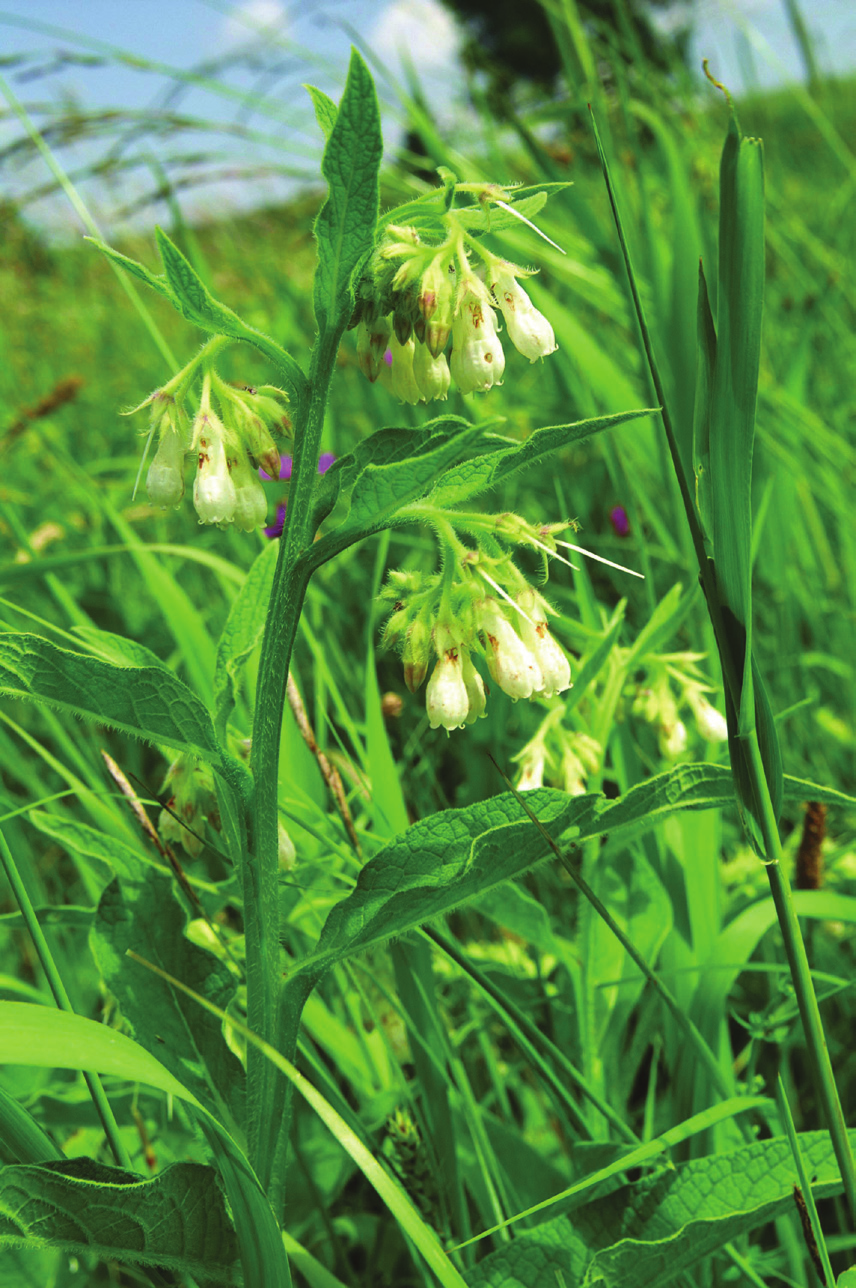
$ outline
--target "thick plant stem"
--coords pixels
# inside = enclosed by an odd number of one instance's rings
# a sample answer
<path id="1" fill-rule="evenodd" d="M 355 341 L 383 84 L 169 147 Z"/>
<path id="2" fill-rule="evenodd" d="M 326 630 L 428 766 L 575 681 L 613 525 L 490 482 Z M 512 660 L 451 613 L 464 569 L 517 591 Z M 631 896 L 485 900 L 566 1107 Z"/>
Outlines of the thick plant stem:
<path id="1" fill-rule="evenodd" d="M 756 733 L 753 729 L 749 742 L 750 765 L 762 813 L 760 820 L 768 862 L 766 866 L 772 896 L 775 906 L 813 1071 L 816 1090 L 824 1110 L 852 1219 L 856 1225 L 856 1169 L 841 1103 L 831 1064 L 804 941 L 794 907 L 790 883 L 782 862 L 782 849 Z"/>
<path id="2" fill-rule="evenodd" d="M 295 451 L 289 499 L 263 639 L 253 728 L 252 765 L 254 779 L 249 848 L 243 872 L 249 1027 L 271 1045 L 278 1046 L 281 979 L 278 904 L 278 784 L 280 739 L 290 660 L 310 572 L 304 556 L 311 542 L 310 522 L 313 486 L 329 386 L 340 335 L 338 331 L 320 336 L 313 351 L 309 379 L 295 410 Z M 278 1216 L 287 1139 L 284 1121 L 286 1082 L 280 1072 L 254 1046 L 248 1053 L 249 1143 L 251 1162 Z"/>
<path id="3" fill-rule="evenodd" d="M 73 1008 L 55 963 L 50 949 L 10 849 L 1 831 L 0 834 L 0 860 L 32 940 L 57 1007 L 72 1014 Z M 97 1073 L 84 1071 L 83 1075 L 117 1165 L 133 1173 L 133 1165 L 119 1133 L 119 1129 L 100 1079 Z"/>

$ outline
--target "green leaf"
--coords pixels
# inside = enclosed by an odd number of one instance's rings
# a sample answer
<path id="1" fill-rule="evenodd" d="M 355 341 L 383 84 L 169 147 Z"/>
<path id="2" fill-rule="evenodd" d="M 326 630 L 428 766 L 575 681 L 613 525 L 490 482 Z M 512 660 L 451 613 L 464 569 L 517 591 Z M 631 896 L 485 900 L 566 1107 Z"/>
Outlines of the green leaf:
<path id="1" fill-rule="evenodd" d="M 608 430 L 633 419 L 654 414 L 651 409 L 641 409 L 587 420 L 570 425 L 544 428 L 535 431 L 521 444 L 502 448 L 465 462 L 448 472 L 431 495 L 431 502 L 444 507 L 458 504 L 502 483 L 511 475 L 555 452 L 581 441 L 594 434 Z"/>
<path id="2" fill-rule="evenodd" d="M 238 1282 L 238 1249 L 214 1168 L 194 1163 L 174 1163 L 154 1179 L 144 1180 L 84 1158 L 33 1165 L 8 1166 L 0 1170 L 0 1248 L 57 1246 L 70 1253 L 85 1257 L 94 1254 L 105 1259 L 162 1267 L 203 1280 L 230 1284 Z"/>
<path id="3" fill-rule="evenodd" d="M 221 738 L 225 737 L 228 721 L 238 699 L 240 674 L 248 659 L 261 640 L 264 629 L 279 546 L 271 542 L 254 562 L 232 606 L 218 644 L 214 677 L 215 724 Z"/>
<path id="4" fill-rule="evenodd" d="M 304 86 L 311 97 L 317 120 L 326 140 L 328 140 L 334 128 L 338 114 L 338 108 L 336 104 L 326 93 L 311 85 Z"/>
<path id="5" fill-rule="evenodd" d="M 384 429 L 368 438 L 350 455 L 342 459 L 340 469 L 331 468 L 330 488 L 352 488 L 348 513 L 339 525 L 313 546 L 310 556 L 312 566 L 318 566 L 354 542 L 385 528 L 403 507 L 426 496 L 433 484 L 471 451 L 485 432 L 485 424 L 470 425 L 459 417 L 443 417 L 428 423 L 424 430 Z"/>
<path id="6" fill-rule="evenodd" d="M 167 664 L 145 645 L 127 637 L 91 626 L 76 626 L 75 632 L 90 648 L 92 653 L 117 666 L 148 667 L 157 667 L 169 671 Z"/>
<path id="7" fill-rule="evenodd" d="M 508 793 L 462 809 L 442 811 L 413 825 L 384 847 L 362 868 L 355 890 L 331 910 L 314 952 L 294 967 L 289 980 L 317 979 L 336 962 L 442 915 L 524 873 L 549 857 L 550 849 L 513 795 Z M 705 809 L 733 802 L 731 775 L 725 767 L 689 763 L 636 785 L 616 801 L 597 793 L 571 798 L 562 792 L 543 788 L 528 794 L 525 800 L 554 839 L 566 847 L 621 829 L 647 828 L 680 809 Z"/>
<path id="8" fill-rule="evenodd" d="M 196 1097 L 153 1056 L 126 1035 L 104 1025 L 69 1012 L 28 1003 L 0 1002 L 0 1047 L 4 1063 L 44 1068 L 87 1069 L 157 1088 L 194 1106 L 200 1114 L 199 1122 L 215 1154 L 223 1180 L 238 1237 L 245 1285 L 264 1284 L 266 1288 L 290 1288 L 291 1282 L 283 1250 L 281 1232 L 265 1196 L 246 1159 L 224 1128 L 202 1107 Z"/>
<path id="9" fill-rule="evenodd" d="M 39 831 L 57 841 L 65 848 L 86 858 L 93 858 L 110 866 L 114 874 L 127 878 L 138 878 L 145 864 L 158 867 L 165 873 L 168 869 L 163 865 L 156 863 L 151 856 L 98 829 L 79 822 L 71 816 L 31 810 L 26 817 Z"/>
<path id="10" fill-rule="evenodd" d="M 150 869 L 139 883 L 113 881 L 102 894 L 92 935 L 94 954 L 105 983 L 113 993 L 138 1042 L 154 1054 L 219 1120 L 241 1124 L 244 1113 L 244 1069 L 227 1044 L 218 1020 L 154 973 L 128 962 L 125 955 L 129 947 L 225 1010 L 235 996 L 237 981 L 225 963 L 185 937 L 186 917 L 174 894 L 171 879 Z"/>
<path id="11" fill-rule="evenodd" d="M 344 327 L 353 309 L 353 280 L 373 247 L 379 204 L 378 173 L 382 155 L 382 143 L 379 108 L 372 78 L 360 54 L 353 49 L 345 89 L 323 155 L 322 172 L 328 184 L 328 194 L 314 225 L 319 257 L 315 276 L 314 302 L 319 331 Z"/>
<path id="12" fill-rule="evenodd" d="M 179 302 L 167 278 L 153 273 L 141 263 L 122 254 L 96 238 L 88 237 L 84 239 L 90 242 L 104 254 L 110 260 L 143 282 L 165 298 L 176 308 L 180 310 Z"/>
<path id="13" fill-rule="evenodd" d="M 670 1168 L 619 1189 L 574 1211 L 572 1224 L 563 1216 L 520 1234 L 513 1243 L 487 1257 L 466 1277 L 470 1288 L 556 1288 L 556 1283 L 605 1285 L 609 1288 L 656 1288 L 690 1268 L 728 1242 L 793 1209 L 793 1187 L 797 1177 L 787 1138 L 778 1138 Z M 817 1175 L 815 1198 L 842 1193 L 842 1183 L 827 1132 L 801 1133 L 799 1143 L 812 1176 Z"/>
<path id="14" fill-rule="evenodd" d="M 57 709 L 68 711 L 150 742 L 157 742 L 218 764 L 222 758 L 207 709 L 182 681 L 161 667 L 119 667 L 88 656 L 61 649 L 39 636 L 12 633 L 0 635 L 0 694 L 29 699 Z"/>
<path id="15" fill-rule="evenodd" d="M 700 262 L 697 315 L 697 356 L 693 419 L 693 464 L 696 486 L 696 502 L 702 529 L 708 541 L 712 541 L 713 527 L 713 505 L 711 493 L 710 454 L 710 399 L 715 370 L 717 338 L 703 268 Z"/>

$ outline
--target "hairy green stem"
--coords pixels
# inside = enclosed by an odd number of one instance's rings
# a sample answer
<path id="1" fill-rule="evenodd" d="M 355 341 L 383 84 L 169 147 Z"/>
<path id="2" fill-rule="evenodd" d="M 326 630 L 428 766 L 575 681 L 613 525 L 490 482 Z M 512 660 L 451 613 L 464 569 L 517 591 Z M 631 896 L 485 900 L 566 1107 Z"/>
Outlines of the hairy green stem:
<path id="1" fill-rule="evenodd" d="M 57 1007 L 72 1014 L 73 1008 L 41 926 L 4 835 L 0 830 L 0 859 L 8 881 L 32 940 Z M 100 1079 L 97 1073 L 84 1071 L 83 1075 L 117 1165 L 133 1173 L 132 1162 L 121 1138 L 118 1126 Z"/>
<path id="2" fill-rule="evenodd" d="M 280 1037 L 279 1011 L 281 984 L 278 901 L 278 786 L 280 741 L 289 665 L 302 607 L 311 571 L 303 556 L 310 546 L 312 494 L 329 387 L 341 332 L 335 329 L 319 336 L 313 351 L 309 377 L 295 408 L 295 449 L 289 501 L 272 588 L 262 646 L 253 730 L 252 759 L 254 789 L 251 810 L 249 852 L 243 870 L 249 1027 L 272 1046 L 278 1046 Z M 281 1074 L 255 1047 L 248 1051 L 249 1143 L 251 1159 L 260 1182 L 268 1194 L 275 1212 L 280 1217 L 287 1138 L 287 1083 Z"/>

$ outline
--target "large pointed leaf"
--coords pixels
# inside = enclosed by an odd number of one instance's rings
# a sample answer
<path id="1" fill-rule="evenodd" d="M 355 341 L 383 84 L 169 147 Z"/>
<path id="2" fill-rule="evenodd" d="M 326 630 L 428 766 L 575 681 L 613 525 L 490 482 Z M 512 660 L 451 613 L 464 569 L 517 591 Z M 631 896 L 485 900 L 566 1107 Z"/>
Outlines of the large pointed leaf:
<path id="1" fill-rule="evenodd" d="M 315 951 L 292 969 L 290 978 L 302 992 L 307 980 L 317 979 L 335 962 L 446 913 L 527 871 L 550 856 L 550 849 L 513 794 L 504 794 L 461 809 L 442 811 L 413 825 L 388 844 L 363 867 L 354 891 L 330 911 Z M 686 764 L 634 786 L 616 801 L 597 793 L 570 798 L 565 793 L 543 788 L 527 794 L 526 802 L 553 838 L 566 847 L 609 833 L 637 834 L 680 809 L 705 809 L 730 804 L 734 800 L 731 776 L 725 767 L 702 764 Z M 795 799 L 822 799 L 823 788 L 785 781 Z"/>
<path id="2" fill-rule="evenodd" d="M 459 504 L 501 483 L 514 473 L 543 459 L 547 456 L 596 434 L 637 418 L 654 414 L 657 409 L 640 409 L 591 419 L 569 425 L 548 427 L 536 430 L 521 443 L 501 448 L 495 451 L 464 462 L 448 472 L 432 493 L 431 502 L 444 507 Z"/>
<path id="3" fill-rule="evenodd" d="M 156 742 L 219 764 L 221 753 L 207 709 L 190 689 L 174 675 L 159 667 L 121 667 L 57 647 L 40 636 L 8 633 L 0 636 L 0 693 L 28 699 L 93 720 L 150 742 Z"/>
<path id="4" fill-rule="evenodd" d="M 161 1267 L 225 1285 L 238 1282 L 238 1247 L 214 1169 L 194 1163 L 177 1163 L 149 1181 L 84 1158 L 36 1165 L 7 1166 L 0 1171 L 0 1248 L 49 1245 L 83 1257 L 94 1253 L 102 1258 Z"/>
<path id="5" fill-rule="evenodd" d="M 561 1216 L 519 1235 L 515 1241 L 484 1259 L 466 1278 L 471 1288 L 556 1288 L 557 1283 L 603 1285 L 607 1288 L 659 1288 L 728 1242 L 793 1208 L 793 1188 L 798 1179 L 787 1139 L 779 1138 L 671 1168 L 619 1189 L 574 1211 L 570 1220 Z M 801 1133 L 800 1146 L 810 1175 L 817 1177 L 816 1198 L 841 1193 L 843 1185 L 827 1132 Z"/>
<path id="6" fill-rule="evenodd" d="M 352 51 L 346 86 L 326 144 L 322 162 L 322 172 L 328 184 L 328 195 L 314 225 L 319 256 L 314 285 L 315 312 L 320 332 L 345 326 L 353 309 L 353 278 L 372 250 L 379 205 L 378 175 L 382 152 L 380 116 L 374 84 L 364 61 L 356 50 Z M 328 108 L 323 119 L 328 124 L 331 116 Z"/>

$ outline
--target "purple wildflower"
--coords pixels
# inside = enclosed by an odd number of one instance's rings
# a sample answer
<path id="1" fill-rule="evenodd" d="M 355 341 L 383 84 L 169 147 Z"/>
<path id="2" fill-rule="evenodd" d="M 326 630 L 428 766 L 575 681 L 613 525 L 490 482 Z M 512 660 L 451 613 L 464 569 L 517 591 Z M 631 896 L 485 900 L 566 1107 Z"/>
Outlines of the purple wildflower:
<path id="1" fill-rule="evenodd" d="M 287 507 L 287 501 L 283 500 L 278 504 L 274 523 L 264 529 L 265 535 L 270 539 L 275 539 L 282 535 Z M 293 459 L 289 454 L 281 458 L 279 481 L 286 481 L 292 478 Z M 319 456 L 318 469 L 319 474 L 324 474 L 332 465 L 336 459 L 335 454 L 327 452 Z M 262 479 L 270 480 L 272 476 L 259 469 L 259 475 Z"/>
<path id="2" fill-rule="evenodd" d="M 614 507 L 610 512 L 610 519 L 616 535 L 622 538 L 628 536 L 630 528 L 629 519 L 626 511 L 624 507 L 619 505 Z"/>

